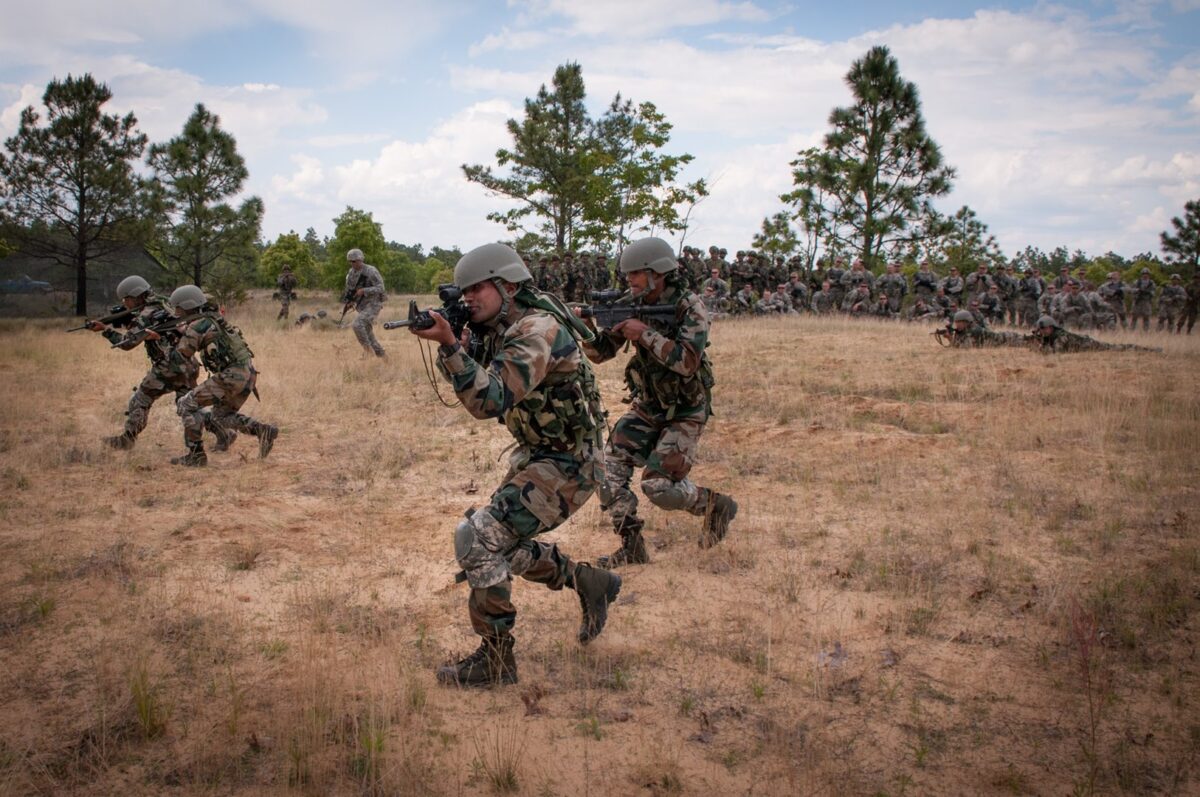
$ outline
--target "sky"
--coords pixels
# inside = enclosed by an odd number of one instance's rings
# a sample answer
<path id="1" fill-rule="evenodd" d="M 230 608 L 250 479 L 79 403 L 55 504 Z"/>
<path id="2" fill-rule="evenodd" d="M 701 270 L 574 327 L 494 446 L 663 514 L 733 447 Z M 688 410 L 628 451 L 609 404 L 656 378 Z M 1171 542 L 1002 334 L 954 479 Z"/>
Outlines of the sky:
<path id="1" fill-rule="evenodd" d="M 503 2 L 324 0 L 213 0 L 190 4 L 143 0 L 0 0 L 0 139 L 13 135 L 24 107 L 38 105 L 49 80 L 89 72 L 112 89 L 111 112 L 134 112 L 152 143 L 178 135 L 196 103 L 204 103 L 234 136 L 251 172 L 245 192 L 264 198 L 264 239 L 312 227 L 321 235 L 333 235 L 333 218 L 349 206 L 372 212 L 390 241 L 466 248 L 512 237 L 485 215 L 507 205 L 462 177 L 461 164 L 494 163 L 494 152 L 510 143 L 505 126 L 562 62 L 581 64 L 591 111 L 598 115 L 615 95 L 654 103 L 674 126 L 668 151 L 694 155 L 684 179 L 706 178 L 712 194 L 694 209 L 688 244 L 746 248 L 764 217 L 783 209 L 778 196 L 791 188 L 790 162 L 799 150 L 822 143 L 831 110 L 852 100 L 843 78 L 853 62 L 875 45 L 887 45 L 920 93 L 927 129 L 957 173 L 953 190 L 936 204 L 946 214 L 969 204 L 1009 257 L 1028 245 L 1124 255 L 1160 251 L 1159 235 L 1200 189 L 1200 0 L 1079 0 L 1075 2 L 802 2 L 795 0 L 510 0 Z"/>

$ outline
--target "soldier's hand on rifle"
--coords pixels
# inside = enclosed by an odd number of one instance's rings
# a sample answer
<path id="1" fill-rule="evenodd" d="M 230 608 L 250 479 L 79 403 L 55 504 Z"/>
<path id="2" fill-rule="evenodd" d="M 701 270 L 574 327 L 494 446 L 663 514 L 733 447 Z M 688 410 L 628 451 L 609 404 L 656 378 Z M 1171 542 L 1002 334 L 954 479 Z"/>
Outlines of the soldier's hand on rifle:
<path id="1" fill-rule="evenodd" d="M 99 321 L 91 320 L 93 321 L 88 321 L 86 325 L 89 330 L 95 332 L 101 332 L 106 329 L 106 325 Z"/>
<path id="2" fill-rule="evenodd" d="M 360 288 L 356 290 L 354 294 L 355 298 L 361 298 L 364 294 L 364 290 L 366 289 Z"/>
<path id="3" fill-rule="evenodd" d="M 453 346 L 456 342 L 453 331 L 449 323 L 440 313 L 434 312 L 430 313 L 434 325 L 424 329 L 419 329 L 412 327 L 407 327 L 411 333 L 421 338 L 435 342 L 442 345 Z"/>
<path id="4" fill-rule="evenodd" d="M 627 340 L 635 342 L 639 340 L 648 327 L 643 321 L 633 318 L 629 318 L 617 324 L 612 328 L 611 332 L 620 335 L 624 336 Z"/>
<path id="5" fill-rule="evenodd" d="M 161 338 L 161 335 L 157 332 L 153 330 L 147 330 L 144 334 L 144 339 L 149 341 L 158 340 Z"/>

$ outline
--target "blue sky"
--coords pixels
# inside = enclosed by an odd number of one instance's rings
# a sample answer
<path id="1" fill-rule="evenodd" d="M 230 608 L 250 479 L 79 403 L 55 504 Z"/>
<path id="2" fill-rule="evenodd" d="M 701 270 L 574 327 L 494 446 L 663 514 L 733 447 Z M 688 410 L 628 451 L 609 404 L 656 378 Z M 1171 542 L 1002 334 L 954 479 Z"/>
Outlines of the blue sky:
<path id="1" fill-rule="evenodd" d="M 1158 234 L 1200 188 L 1200 0 L 1139 0 L 1056 3 L 873 2 L 817 3 L 764 0 L 516 0 L 478 3 L 347 0 L 220 0 L 188 5 L 147 0 L 0 2 L 0 137 L 14 133 L 21 108 L 36 103 L 51 77 L 88 71 L 112 87 L 114 111 L 134 111 L 153 142 L 176 135 L 196 102 L 204 102 L 236 137 L 252 174 L 247 189 L 266 201 L 265 237 L 309 227 L 331 235 L 333 218 L 348 204 L 373 212 L 390 240 L 469 247 L 507 234 L 484 217 L 501 202 L 461 178 L 460 163 L 486 162 L 506 140 L 504 124 L 565 60 L 581 63 L 592 109 L 599 110 L 615 93 L 656 104 L 676 126 L 670 148 L 696 156 L 687 178 L 708 177 L 713 195 L 696 209 L 689 243 L 743 248 L 790 184 L 788 162 L 799 149 L 821 143 L 830 109 L 850 100 L 842 79 L 853 60 L 878 43 L 889 46 L 921 93 L 928 129 L 958 173 L 954 191 L 938 204 L 946 213 L 970 204 L 1010 256 L 1025 246 L 1081 248 L 1091 253 L 1159 251 Z"/>

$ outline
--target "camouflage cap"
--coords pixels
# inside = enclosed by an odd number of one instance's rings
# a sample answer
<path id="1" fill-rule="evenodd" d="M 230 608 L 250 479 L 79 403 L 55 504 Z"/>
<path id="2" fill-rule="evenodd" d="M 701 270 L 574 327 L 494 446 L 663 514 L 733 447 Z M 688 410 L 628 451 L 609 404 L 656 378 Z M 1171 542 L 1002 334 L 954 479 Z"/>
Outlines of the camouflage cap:
<path id="1" fill-rule="evenodd" d="M 365 259 L 361 249 L 353 248 L 346 253 L 346 260 L 349 262 L 354 262 L 356 261 L 361 262 Z"/>

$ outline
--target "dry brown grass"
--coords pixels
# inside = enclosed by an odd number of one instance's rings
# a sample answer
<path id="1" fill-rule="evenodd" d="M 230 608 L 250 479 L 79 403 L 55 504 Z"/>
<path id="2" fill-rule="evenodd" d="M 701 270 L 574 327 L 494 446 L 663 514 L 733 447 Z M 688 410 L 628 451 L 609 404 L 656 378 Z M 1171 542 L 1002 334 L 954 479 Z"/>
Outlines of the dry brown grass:
<path id="1" fill-rule="evenodd" d="M 517 585 L 520 686 L 469 693 L 437 687 L 431 668 L 475 646 L 465 615 L 465 588 L 454 586 L 451 532 L 463 510 L 483 501 L 504 470 L 505 430 L 440 406 L 425 383 L 417 347 L 407 334 L 382 333 L 389 361 L 362 360 L 352 335 L 276 327 L 267 301 L 236 313 L 258 358 L 263 402 L 246 410 L 283 428 L 268 461 L 245 439 L 200 472 L 175 470 L 166 461 L 183 447 L 170 403 L 158 404 L 135 451 L 112 455 L 98 440 L 118 430 L 127 393 L 145 362 L 47 322 L 0 321 L 0 794 L 468 794 L 1019 794 L 1195 792 L 1200 733 L 1195 652 L 1199 603 L 1200 343 L 1161 336 L 1164 355 L 1094 354 L 1046 358 L 1029 352 L 941 350 L 919 327 L 789 319 L 717 325 L 713 353 L 719 387 L 696 478 L 732 490 L 743 506 L 726 545 L 700 552 L 695 518 L 648 511 L 654 564 L 630 570 L 604 636 L 584 651 L 573 642 L 579 608 L 572 595 Z M 582 560 L 610 550 L 615 543 L 594 501 L 553 537 Z M 609 410 L 621 411 L 620 362 L 599 369 Z"/>

